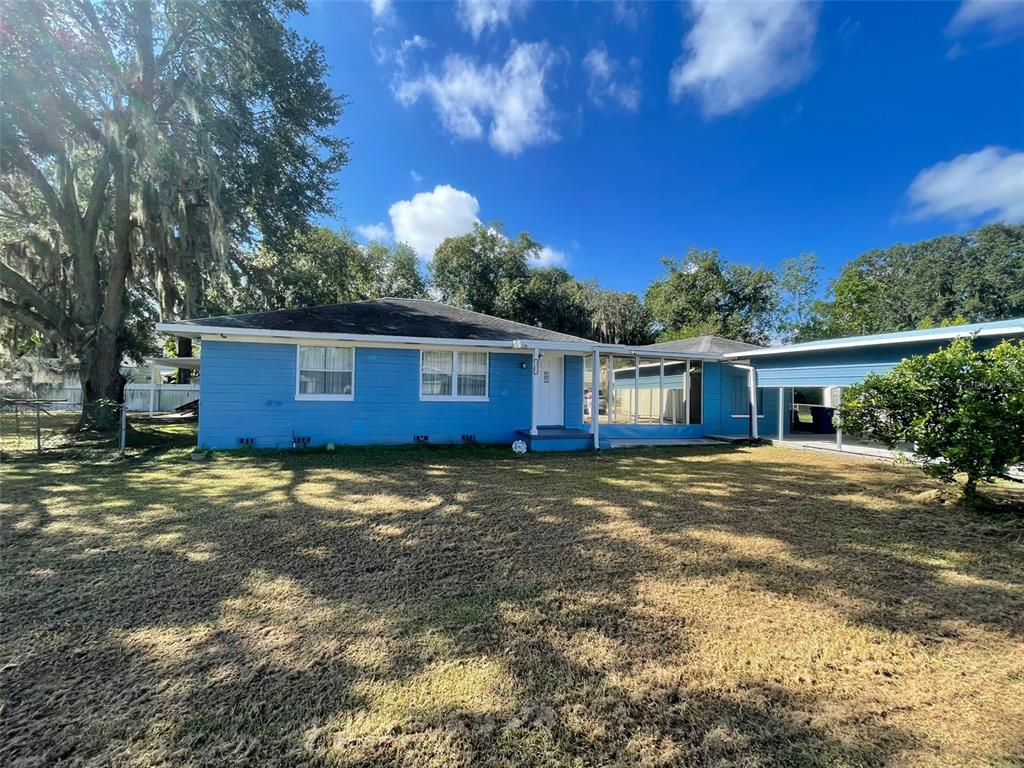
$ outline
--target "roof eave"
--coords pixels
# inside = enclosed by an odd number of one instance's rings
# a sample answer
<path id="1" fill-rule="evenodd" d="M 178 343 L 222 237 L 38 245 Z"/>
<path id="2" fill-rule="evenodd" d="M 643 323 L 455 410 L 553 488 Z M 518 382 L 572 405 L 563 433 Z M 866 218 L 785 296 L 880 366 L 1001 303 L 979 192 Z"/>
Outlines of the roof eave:
<path id="1" fill-rule="evenodd" d="M 972 331 L 940 332 L 909 336 L 900 336 L 886 339 L 872 338 L 855 338 L 839 340 L 831 343 L 816 344 L 812 346 L 794 345 L 724 354 L 726 358 L 746 358 L 785 354 L 794 354 L 877 346 L 947 340 L 965 337 L 978 336 L 982 337 L 1024 334 L 1024 324 L 1017 326 L 1005 326 L 997 328 L 983 328 Z"/>
<path id="2" fill-rule="evenodd" d="M 503 347 L 514 348 L 522 342 L 534 344 L 539 343 L 568 348 L 592 348 L 592 344 L 588 342 L 566 342 L 511 339 L 501 340 L 400 336 L 377 334 L 360 334 L 228 327 L 220 326 L 204 326 L 188 323 L 156 323 L 157 332 L 196 339 L 242 337 L 246 340 L 271 339 L 280 339 L 336 341 L 346 341 L 395 345 L 427 345 L 493 347 Z"/>
<path id="3" fill-rule="evenodd" d="M 156 331 L 163 333 L 197 339 L 235 339 L 255 342 L 261 339 L 274 340 L 283 340 L 345 341 L 364 344 L 422 346 L 456 346 L 502 348 L 525 350 L 537 349 L 568 352 L 614 354 L 629 356 L 634 355 L 675 359 L 689 359 L 713 362 L 723 360 L 723 355 L 715 353 L 680 352 L 654 352 L 641 347 L 598 343 L 582 340 L 577 342 L 529 339 L 494 340 L 459 339 L 436 337 L 417 337 L 370 334 L 345 334 L 339 333 L 203 326 L 187 323 L 156 323 Z"/>

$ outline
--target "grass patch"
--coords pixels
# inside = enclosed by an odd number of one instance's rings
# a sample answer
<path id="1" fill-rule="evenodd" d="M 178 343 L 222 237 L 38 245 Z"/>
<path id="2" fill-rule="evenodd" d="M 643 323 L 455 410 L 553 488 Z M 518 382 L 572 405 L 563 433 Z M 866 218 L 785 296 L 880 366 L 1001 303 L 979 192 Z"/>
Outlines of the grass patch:
<path id="1" fill-rule="evenodd" d="M 913 470 L 779 448 L 666 449 L 515 457 L 506 449 L 421 447 L 215 455 L 200 464 L 189 459 L 193 427 L 138 423 L 136 451 L 125 460 L 96 464 L 60 454 L 3 466 L 3 717 L 0 723 L 0 763 L 53 765 L 359 765 L 1012 766 L 1024 760 L 1024 551 L 1019 522 L 973 514 L 935 494 L 936 485 Z M 169 430 L 175 447 L 159 448 Z"/>

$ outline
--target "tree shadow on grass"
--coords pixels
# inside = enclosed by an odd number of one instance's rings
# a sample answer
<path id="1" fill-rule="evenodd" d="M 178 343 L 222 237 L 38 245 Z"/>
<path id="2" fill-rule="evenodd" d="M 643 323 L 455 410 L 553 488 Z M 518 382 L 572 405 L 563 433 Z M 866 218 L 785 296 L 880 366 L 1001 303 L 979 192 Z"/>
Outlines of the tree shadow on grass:
<path id="1" fill-rule="evenodd" d="M 692 765 L 875 765 L 916 745 L 921 737 L 799 681 L 778 682 L 759 674 L 687 676 L 688 660 L 710 641 L 699 601 L 723 583 L 830 609 L 849 623 L 942 642 L 965 627 L 1020 639 L 1023 579 L 1016 550 L 960 511 L 915 502 L 931 485 L 911 474 L 877 467 L 808 466 L 764 448 L 516 458 L 489 449 L 374 450 L 282 456 L 218 457 L 207 464 L 155 458 L 103 469 L 38 463 L 9 469 L 7 480 L 5 655 L 9 656 L 5 756 L 112 763 L 120 753 L 155 762 L 410 764 L 674 763 Z M 696 604 L 674 599 L 665 587 L 695 588 Z"/>

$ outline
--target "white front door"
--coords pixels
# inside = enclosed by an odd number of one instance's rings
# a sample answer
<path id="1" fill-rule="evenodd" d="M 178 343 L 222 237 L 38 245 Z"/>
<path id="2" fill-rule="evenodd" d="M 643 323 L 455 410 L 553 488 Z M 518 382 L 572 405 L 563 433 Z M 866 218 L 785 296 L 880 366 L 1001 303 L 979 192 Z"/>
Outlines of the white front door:
<path id="1" fill-rule="evenodd" d="M 563 424 L 564 387 L 564 356 L 545 352 L 539 361 L 537 397 L 537 424 L 543 426 Z"/>

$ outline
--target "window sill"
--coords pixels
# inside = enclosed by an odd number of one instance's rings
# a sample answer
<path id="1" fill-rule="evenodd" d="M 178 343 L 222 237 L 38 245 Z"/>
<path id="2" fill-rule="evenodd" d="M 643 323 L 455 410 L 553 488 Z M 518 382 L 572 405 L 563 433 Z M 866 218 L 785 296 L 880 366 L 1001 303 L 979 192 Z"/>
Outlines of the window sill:
<path id="1" fill-rule="evenodd" d="M 295 394 L 295 401 L 354 401 L 354 395 L 350 394 L 346 395 L 342 394 Z"/>
<path id="2" fill-rule="evenodd" d="M 438 396 L 420 395 L 420 402 L 489 402 L 489 396 Z"/>

